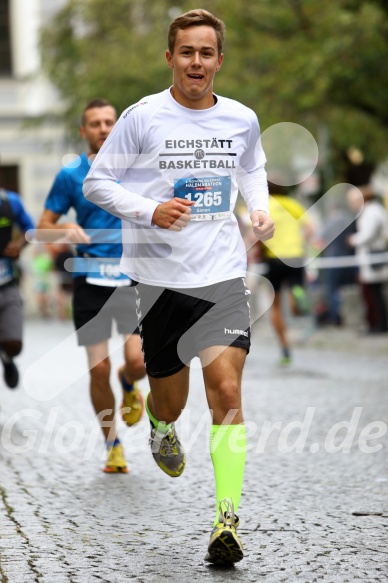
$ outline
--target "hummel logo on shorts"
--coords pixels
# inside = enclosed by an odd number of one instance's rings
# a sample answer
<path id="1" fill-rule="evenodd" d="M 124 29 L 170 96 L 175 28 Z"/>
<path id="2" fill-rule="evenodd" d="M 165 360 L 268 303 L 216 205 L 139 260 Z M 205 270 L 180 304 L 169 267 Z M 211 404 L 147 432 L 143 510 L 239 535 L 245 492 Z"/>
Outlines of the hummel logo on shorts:
<path id="1" fill-rule="evenodd" d="M 238 335 L 242 335 L 246 337 L 248 337 L 248 332 L 246 331 L 236 329 L 232 330 L 228 329 L 229 328 L 224 328 L 224 332 L 225 334 Z"/>

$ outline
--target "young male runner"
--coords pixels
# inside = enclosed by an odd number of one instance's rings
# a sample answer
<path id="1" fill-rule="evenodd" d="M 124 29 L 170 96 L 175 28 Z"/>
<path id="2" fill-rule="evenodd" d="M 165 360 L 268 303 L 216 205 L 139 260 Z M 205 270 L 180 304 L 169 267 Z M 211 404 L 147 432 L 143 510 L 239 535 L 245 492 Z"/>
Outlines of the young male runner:
<path id="1" fill-rule="evenodd" d="M 88 152 L 81 155 L 78 165 L 68 165 L 59 172 L 48 196 L 37 229 L 50 229 L 56 238 L 66 234 L 66 240 L 77 244 L 77 254 L 73 294 L 73 317 L 79 344 L 86 347 L 90 374 L 90 391 L 92 403 L 102 427 L 108 452 L 104 472 L 128 472 L 122 446 L 117 436 L 114 419 L 115 411 L 115 401 L 110 382 L 111 367 L 108 350 L 108 340 L 111 335 L 112 321 L 116 320 L 119 332 L 125 336 L 124 354 L 125 363 L 119 370 L 119 379 L 123 389 L 123 403 L 121 409 L 123 420 L 130 426 L 140 421 L 144 408 L 142 395 L 135 382 L 146 375 L 136 317 L 135 292 L 130 286 L 130 279 L 119 272 L 118 263 L 122 253 L 121 234 L 121 221 L 104 210 L 86 200 L 82 193 L 83 181 L 95 156 L 108 136 L 116 121 L 116 111 L 107 100 L 95 99 L 84 108 L 80 134 L 88 143 Z M 68 222 L 56 223 L 62 215 L 66 215 L 71 208 L 75 210 L 77 223 Z M 43 231 L 38 237 L 48 238 Z"/>
<path id="2" fill-rule="evenodd" d="M 197 354 L 201 360 L 207 398 L 212 415 L 211 451 L 216 483 L 217 509 L 206 560 L 232 563 L 243 559 L 243 549 L 235 530 L 239 521 L 236 515 L 240 499 L 245 461 L 246 436 L 241 407 L 241 378 L 246 355 L 250 347 L 249 292 L 245 286 L 246 260 L 245 249 L 233 211 L 239 186 L 250 210 L 254 230 L 258 238 L 267 239 L 273 235 L 273 223 L 267 214 L 268 196 L 264 155 L 259 142 L 259 126 L 254 112 L 235 101 L 213 94 L 213 80 L 223 61 L 222 46 L 225 24 L 204 10 L 193 10 L 175 19 L 169 27 L 167 62 L 173 73 L 173 86 L 161 93 L 146 97 L 125 111 L 98 155 L 84 183 L 84 195 L 90 200 L 123 219 L 123 246 L 122 271 L 138 282 L 138 315 L 147 371 L 151 388 L 146 405 L 151 424 L 151 448 L 155 460 L 162 470 L 174 478 L 182 473 L 186 462 L 184 450 L 175 431 L 174 424 L 186 404 L 189 388 L 189 362 Z"/>

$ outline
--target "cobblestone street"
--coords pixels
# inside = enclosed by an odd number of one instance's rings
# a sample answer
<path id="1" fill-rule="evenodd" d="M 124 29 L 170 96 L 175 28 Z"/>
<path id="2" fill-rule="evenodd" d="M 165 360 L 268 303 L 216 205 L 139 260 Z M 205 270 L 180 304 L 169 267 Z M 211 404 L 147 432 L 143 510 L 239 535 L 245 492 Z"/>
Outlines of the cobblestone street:
<path id="1" fill-rule="evenodd" d="M 388 421 L 388 336 L 359 337 L 353 329 L 330 329 L 313 332 L 303 343 L 296 333 L 293 363 L 287 369 L 277 367 L 278 349 L 272 332 L 264 322 L 254 328 L 252 351 L 247 360 L 243 385 L 244 408 L 249 438 L 244 490 L 239 511 L 241 526 L 239 530 L 248 556 L 231 570 L 206 565 L 204 558 L 214 516 L 214 494 L 213 471 L 207 445 L 209 421 L 201 373 L 194 360 L 188 406 L 176 427 L 188 451 L 187 467 L 180 479 L 171 479 L 160 471 L 151 457 L 148 444 L 148 421 L 144 418 L 137 427 L 127 428 L 120 419 L 119 429 L 131 472 L 126 475 L 103 474 L 104 445 L 90 405 L 85 351 L 77 346 L 71 322 L 29 320 L 26 324 L 24 352 L 17 360 L 21 374 L 20 388 L 12 392 L 0 381 L 0 583 L 182 582 L 338 582 L 388 581 L 388 465 L 387 461 Z M 120 390 L 115 371 L 121 363 L 121 339 L 116 335 L 112 342 L 112 380 L 119 404 Z M 140 384 L 146 393 L 148 384 L 144 379 Z"/>

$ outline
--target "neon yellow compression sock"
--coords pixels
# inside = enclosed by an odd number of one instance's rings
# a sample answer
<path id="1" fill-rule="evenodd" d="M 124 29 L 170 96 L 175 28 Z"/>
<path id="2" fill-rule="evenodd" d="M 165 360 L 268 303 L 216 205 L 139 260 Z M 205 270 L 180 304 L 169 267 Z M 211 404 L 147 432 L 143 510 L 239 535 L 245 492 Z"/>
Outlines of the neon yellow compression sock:
<path id="1" fill-rule="evenodd" d="M 216 516 L 214 525 L 218 524 L 219 510 L 219 502 L 225 498 L 229 498 L 233 500 L 235 512 L 237 512 L 240 500 L 242 488 L 246 455 L 246 428 L 242 423 L 237 425 L 212 425 L 210 435 L 210 453 L 213 464 L 216 484 Z"/>
<path id="2" fill-rule="evenodd" d="M 152 414 L 149 408 L 148 403 L 148 397 L 151 393 L 149 391 L 145 400 L 145 405 L 146 411 L 151 422 L 154 427 L 158 429 L 159 432 L 163 433 L 167 433 L 171 427 L 171 422 L 170 424 L 166 424 L 163 422 L 158 421 Z"/>

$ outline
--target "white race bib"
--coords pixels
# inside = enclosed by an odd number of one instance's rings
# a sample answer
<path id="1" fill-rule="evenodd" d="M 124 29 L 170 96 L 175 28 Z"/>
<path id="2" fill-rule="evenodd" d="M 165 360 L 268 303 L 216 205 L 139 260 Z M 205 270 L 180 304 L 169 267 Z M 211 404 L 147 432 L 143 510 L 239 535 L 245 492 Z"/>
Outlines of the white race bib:
<path id="1" fill-rule="evenodd" d="M 219 220 L 229 218 L 231 214 L 230 210 L 231 180 L 231 176 L 219 176 L 221 177 L 198 178 L 184 178 L 175 180 L 174 185 L 174 197 L 180 198 L 196 202 L 191 208 L 191 220 L 197 221 L 212 220 Z"/>
<path id="2" fill-rule="evenodd" d="M 86 259 L 87 271 L 86 282 L 93 285 L 113 287 L 119 287 L 128 286 L 132 283 L 129 277 L 122 273 L 120 271 L 119 267 L 120 259 L 112 258 L 109 259 L 105 258 L 99 258 L 91 257 Z"/>

